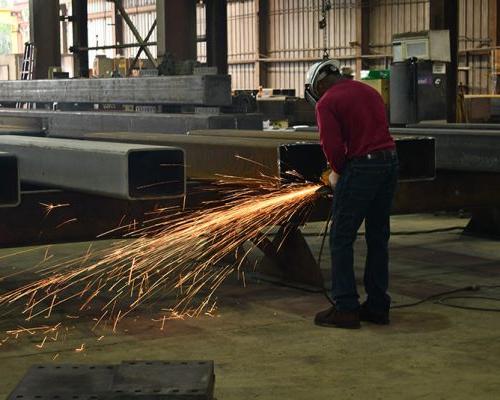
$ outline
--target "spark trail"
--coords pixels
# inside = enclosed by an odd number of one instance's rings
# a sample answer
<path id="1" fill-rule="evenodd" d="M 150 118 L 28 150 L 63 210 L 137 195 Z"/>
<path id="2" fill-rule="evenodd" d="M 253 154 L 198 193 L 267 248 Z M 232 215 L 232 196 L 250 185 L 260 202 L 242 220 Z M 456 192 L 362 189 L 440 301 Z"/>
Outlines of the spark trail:
<path id="1" fill-rule="evenodd" d="M 114 331 L 119 322 L 142 304 L 157 300 L 159 296 L 175 296 L 175 301 L 162 320 L 162 328 L 166 320 L 199 315 L 208 309 L 213 310 L 215 292 L 229 275 L 238 270 L 251 249 L 241 252 L 243 244 L 252 242 L 252 248 L 258 245 L 274 227 L 288 222 L 309 207 L 317 196 L 318 185 L 308 184 L 298 184 L 257 193 L 250 189 L 229 191 L 223 205 L 210 204 L 210 208 L 187 213 L 178 211 L 166 216 L 162 215 L 148 221 L 146 226 L 124 235 L 124 239 L 113 243 L 109 249 L 91 251 L 90 247 L 81 257 L 63 260 L 40 267 L 36 271 L 40 278 L 0 296 L 0 307 L 15 306 L 23 302 L 23 314 L 27 321 L 50 317 L 58 307 L 66 303 L 77 308 L 80 314 L 92 309 L 100 315 L 93 329 L 103 321 L 110 321 Z M 227 257 L 239 252 L 236 262 L 223 262 Z M 131 228 L 126 226 L 118 228 L 126 232 Z"/>

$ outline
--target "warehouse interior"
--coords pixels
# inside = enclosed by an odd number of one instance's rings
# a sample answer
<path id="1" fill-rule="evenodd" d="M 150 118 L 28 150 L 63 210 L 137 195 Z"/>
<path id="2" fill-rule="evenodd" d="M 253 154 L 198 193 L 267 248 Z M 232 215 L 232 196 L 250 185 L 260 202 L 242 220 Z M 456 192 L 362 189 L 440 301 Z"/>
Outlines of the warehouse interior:
<path id="1" fill-rule="evenodd" d="M 0 399 L 191 399 L 498 399 L 500 395 L 500 241 L 500 0 L 0 0 Z M 340 79 L 376 93 L 400 163 L 390 215 L 389 269 L 390 325 L 361 321 L 361 329 L 330 329 L 317 326 L 317 312 L 336 303 L 334 241 L 336 189 L 330 178 L 336 173 L 326 149 L 318 98 L 311 100 L 311 70 L 331 60 Z M 354 236 L 354 271 L 361 300 L 367 296 L 365 264 L 371 231 L 363 224 Z M 352 115 L 366 115 L 361 98 Z"/>

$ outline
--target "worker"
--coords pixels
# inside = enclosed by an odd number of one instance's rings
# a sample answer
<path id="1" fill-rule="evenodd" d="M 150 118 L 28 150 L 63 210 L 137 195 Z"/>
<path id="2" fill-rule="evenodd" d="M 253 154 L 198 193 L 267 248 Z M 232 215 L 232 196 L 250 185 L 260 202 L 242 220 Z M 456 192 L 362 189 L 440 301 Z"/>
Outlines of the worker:
<path id="1" fill-rule="evenodd" d="M 379 324 L 389 324 L 389 312 L 391 299 L 387 292 L 389 276 L 389 256 L 388 245 L 390 233 L 390 211 L 398 176 L 398 162 L 394 139 L 390 136 L 384 102 L 378 92 L 369 86 L 342 76 L 338 63 L 334 60 L 326 60 L 312 65 L 306 79 L 306 99 L 315 106 L 321 144 L 331 169 L 328 180 L 333 190 L 332 226 L 330 232 L 330 243 L 332 266 L 332 297 L 334 306 L 315 315 L 315 323 L 320 326 L 346 328 L 360 328 L 360 320 Z M 367 253 L 364 275 L 364 285 L 367 299 L 360 307 L 353 266 L 353 247 L 359 228 L 365 222 Z"/>

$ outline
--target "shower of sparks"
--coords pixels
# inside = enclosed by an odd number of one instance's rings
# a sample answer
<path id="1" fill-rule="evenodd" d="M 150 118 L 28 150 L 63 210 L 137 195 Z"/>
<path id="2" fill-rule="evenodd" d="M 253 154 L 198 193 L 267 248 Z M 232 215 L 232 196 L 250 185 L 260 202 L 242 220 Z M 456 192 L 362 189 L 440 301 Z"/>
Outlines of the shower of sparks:
<path id="1" fill-rule="evenodd" d="M 320 186 L 313 184 L 294 184 L 271 190 L 235 189 L 226 191 L 227 197 L 222 205 L 210 202 L 203 209 L 189 212 L 178 211 L 156 216 L 138 229 L 135 222 L 118 228 L 124 233 L 123 238 L 105 249 L 95 250 L 89 247 L 82 256 L 76 259 L 65 259 L 39 266 L 37 280 L 0 295 L 0 307 L 14 307 L 22 303 L 22 314 L 26 320 L 32 322 L 54 315 L 62 304 L 69 304 L 80 315 L 90 310 L 96 316 L 93 331 L 103 324 L 116 331 L 118 324 L 141 305 L 169 296 L 175 298 L 173 306 L 163 310 L 159 322 L 163 331 L 166 321 L 202 315 L 213 316 L 216 300 L 214 294 L 227 277 L 236 271 L 243 276 L 243 281 L 246 286 L 245 274 L 240 270 L 250 251 L 261 243 L 275 226 L 283 225 L 302 216 L 317 197 L 316 191 Z M 39 344 L 41 349 L 49 339 L 63 335 L 62 325 L 44 326 L 38 328 L 21 328 L 7 333 L 9 337 L 17 337 L 22 334 L 43 334 L 43 340 Z M 242 250 L 245 243 L 251 243 L 251 250 Z M 76 352 L 83 352 L 86 346 L 82 345 Z M 44 259 L 49 260 L 46 253 Z M 233 261 L 227 261 L 232 256 Z"/>
<path id="2" fill-rule="evenodd" d="M 77 222 L 77 218 L 73 218 L 68 220 L 67 220 L 56 226 L 56 229 L 58 229 L 68 224 L 72 223 Z"/>
<path id="3" fill-rule="evenodd" d="M 60 208 L 68 207 L 71 205 L 67 203 L 63 204 L 55 204 L 39 203 L 45 210 L 45 216 L 47 216 L 54 210 Z"/>

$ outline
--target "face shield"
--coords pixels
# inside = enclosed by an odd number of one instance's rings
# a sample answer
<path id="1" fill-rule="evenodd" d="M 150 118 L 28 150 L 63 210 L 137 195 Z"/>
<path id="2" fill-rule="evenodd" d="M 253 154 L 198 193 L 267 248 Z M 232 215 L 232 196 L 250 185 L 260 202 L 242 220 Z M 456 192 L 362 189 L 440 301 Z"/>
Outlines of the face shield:
<path id="1" fill-rule="evenodd" d="M 339 73 L 339 65 L 338 61 L 334 60 L 326 60 L 313 64 L 307 73 L 306 77 L 304 97 L 308 103 L 315 107 L 319 100 L 320 96 L 317 90 L 317 83 L 323 79 L 331 73 Z"/>

